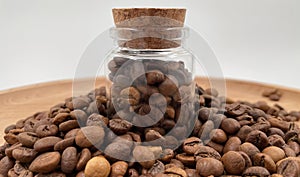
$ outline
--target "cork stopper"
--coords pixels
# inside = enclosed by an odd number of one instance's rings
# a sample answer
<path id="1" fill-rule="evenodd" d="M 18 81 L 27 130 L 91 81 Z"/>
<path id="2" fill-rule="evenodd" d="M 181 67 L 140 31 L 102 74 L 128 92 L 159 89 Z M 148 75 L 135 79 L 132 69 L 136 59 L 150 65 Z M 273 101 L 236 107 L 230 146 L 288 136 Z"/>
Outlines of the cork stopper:
<path id="1" fill-rule="evenodd" d="M 124 39 L 118 42 L 119 46 L 124 47 L 136 49 L 160 49 L 173 48 L 177 47 L 181 45 L 181 41 L 180 37 L 182 32 L 181 29 L 184 25 L 185 17 L 186 13 L 186 9 L 172 8 L 118 8 L 112 10 L 113 14 L 114 22 L 117 29 L 120 29 L 118 38 Z"/>

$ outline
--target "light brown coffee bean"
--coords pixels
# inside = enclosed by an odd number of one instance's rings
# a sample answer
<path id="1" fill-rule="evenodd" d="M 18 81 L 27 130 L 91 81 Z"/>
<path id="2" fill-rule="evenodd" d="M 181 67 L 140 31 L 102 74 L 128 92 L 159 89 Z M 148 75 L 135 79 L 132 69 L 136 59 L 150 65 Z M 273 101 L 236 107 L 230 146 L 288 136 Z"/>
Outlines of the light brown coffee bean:
<path id="1" fill-rule="evenodd" d="M 285 153 L 281 148 L 274 146 L 270 146 L 266 148 L 262 151 L 265 154 L 269 155 L 273 160 L 276 163 L 277 162 L 285 157 Z"/>
<path id="2" fill-rule="evenodd" d="M 201 140 L 202 139 L 200 139 L 196 137 L 189 137 L 191 138 L 187 138 L 183 143 L 183 151 L 188 154 L 194 155 L 196 151 L 201 147 L 199 146 L 203 146 L 203 144 Z"/>
<path id="3" fill-rule="evenodd" d="M 230 137 L 226 143 L 223 149 L 223 153 L 225 153 L 229 151 L 238 151 L 239 149 L 240 144 L 241 146 L 241 141 L 238 137 L 232 136 L 234 137 Z"/>
<path id="4" fill-rule="evenodd" d="M 103 139 L 105 135 L 105 133 L 102 127 L 96 126 L 90 126 L 88 127 L 84 127 L 79 130 L 75 138 L 75 141 L 78 146 L 83 148 L 87 148 L 91 147 L 95 145 L 100 145 L 103 143 Z"/>
<path id="5" fill-rule="evenodd" d="M 111 170 L 111 167 L 109 162 L 102 156 L 96 156 L 98 157 L 93 157 L 93 158 L 89 160 L 84 171 L 85 177 L 108 177 Z"/>
<path id="6" fill-rule="evenodd" d="M 207 176 L 211 175 L 216 176 L 221 176 L 223 174 L 224 170 L 223 164 L 219 160 L 212 158 L 202 158 L 197 161 L 196 168 L 197 172 L 202 176 Z"/>
<path id="7" fill-rule="evenodd" d="M 223 162 L 225 169 L 229 174 L 238 175 L 242 173 L 246 167 L 245 159 L 244 159 L 240 153 L 233 151 L 229 151 L 223 155 L 221 159 L 222 163 Z"/>
<path id="8" fill-rule="evenodd" d="M 48 136 L 55 136 L 58 132 L 58 127 L 55 125 L 53 124 L 49 124 L 51 125 L 41 125 L 38 127 L 37 127 L 36 131 L 35 131 L 38 136 L 38 137 L 42 138 Z"/>
<path id="9" fill-rule="evenodd" d="M 15 149 L 12 152 L 12 154 L 13 158 L 23 163 L 28 163 L 32 162 L 32 161 L 36 156 L 39 153 L 33 149 L 28 148 L 24 147 L 19 147 Z"/>
<path id="10" fill-rule="evenodd" d="M 128 164 L 124 161 L 118 161 L 114 163 L 111 166 L 111 171 L 110 176 L 113 177 L 125 176 L 126 173 L 128 168 Z"/>

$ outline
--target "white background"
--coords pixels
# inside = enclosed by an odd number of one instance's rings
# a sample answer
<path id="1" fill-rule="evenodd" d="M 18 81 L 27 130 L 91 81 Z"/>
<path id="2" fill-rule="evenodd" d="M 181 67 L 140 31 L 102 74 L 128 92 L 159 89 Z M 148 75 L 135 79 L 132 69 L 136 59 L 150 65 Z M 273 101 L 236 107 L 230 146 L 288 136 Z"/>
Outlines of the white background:
<path id="1" fill-rule="evenodd" d="M 186 7 L 188 10 L 186 23 L 201 34 L 210 44 L 218 58 L 225 76 L 228 77 L 282 85 L 300 89 L 300 0 L 184 0 L 65 0 L 0 0 L 0 90 L 36 83 L 62 79 L 73 78 L 79 60 L 89 43 L 102 32 L 113 25 L 111 7 Z"/>

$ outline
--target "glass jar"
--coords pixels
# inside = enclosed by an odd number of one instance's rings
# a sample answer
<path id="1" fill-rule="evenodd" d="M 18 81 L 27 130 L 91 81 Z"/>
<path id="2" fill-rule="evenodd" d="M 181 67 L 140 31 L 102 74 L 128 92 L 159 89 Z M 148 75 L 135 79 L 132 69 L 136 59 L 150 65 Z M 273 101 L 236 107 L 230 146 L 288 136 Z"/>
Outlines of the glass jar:
<path id="1" fill-rule="evenodd" d="M 196 113 L 197 102 L 195 96 L 195 85 L 193 73 L 193 67 L 195 58 L 191 52 L 185 48 L 185 41 L 188 36 L 189 29 L 184 27 L 164 28 L 152 28 L 148 27 L 146 28 L 111 28 L 110 33 L 114 41 L 115 47 L 108 55 L 106 61 L 106 77 L 111 81 L 110 86 L 112 103 L 116 113 L 113 117 L 123 119 L 131 123 L 135 128 L 145 132 L 151 128 L 161 132 L 164 137 L 150 138 L 146 136 L 141 138 L 146 140 L 144 144 L 158 144 L 165 148 L 174 148 L 179 146 L 181 141 L 190 135 L 197 117 Z"/>

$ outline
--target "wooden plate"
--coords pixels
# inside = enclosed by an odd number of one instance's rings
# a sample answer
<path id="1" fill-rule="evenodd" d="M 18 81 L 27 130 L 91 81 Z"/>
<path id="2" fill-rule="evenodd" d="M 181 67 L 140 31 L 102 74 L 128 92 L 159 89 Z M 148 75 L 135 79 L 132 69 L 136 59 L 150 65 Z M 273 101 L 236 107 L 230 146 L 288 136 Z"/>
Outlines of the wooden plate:
<path id="1" fill-rule="evenodd" d="M 72 80 L 65 80 L 63 81 L 58 81 L 27 86 L 0 92 L 0 144 L 2 144 L 5 127 L 16 122 L 17 120 L 25 118 L 37 112 L 48 110 L 51 106 L 64 101 L 64 99 L 72 95 Z M 300 110 L 300 90 L 293 89 L 263 84 L 237 80 L 228 79 L 226 82 L 226 92 L 227 96 L 235 100 L 242 100 L 251 102 L 255 102 L 261 100 L 265 101 L 272 105 L 276 103 L 279 104 L 289 111 L 294 110 Z M 263 91 L 271 88 L 278 88 L 283 92 L 283 96 L 279 102 L 273 102 L 261 96 Z M 197 83 L 204 88 L 209 88 L 210 85 L 207 79 L 197 78 Z M 99 85 L 103 84 L 104 80 L 100 78 L 95 85 Z M 85 85 L 86 81 L 84 80 L 79 83 Z"/>

